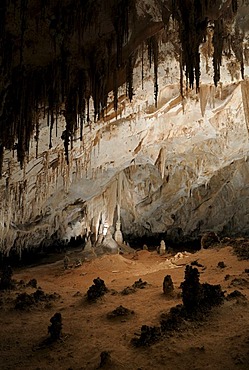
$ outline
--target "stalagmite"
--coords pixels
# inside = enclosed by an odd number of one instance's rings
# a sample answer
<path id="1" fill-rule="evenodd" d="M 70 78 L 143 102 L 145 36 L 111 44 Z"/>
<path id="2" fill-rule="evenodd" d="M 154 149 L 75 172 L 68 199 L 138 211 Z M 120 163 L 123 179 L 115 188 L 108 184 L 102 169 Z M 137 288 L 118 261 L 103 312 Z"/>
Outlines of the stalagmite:
<path id="1" fill-rule="evenodd" d="M 107 231 L 107 233 L 103 240 L 102 244 L 106 251 L 113 254 L 118 253 L 118 246 L 117 242 L 113 239 L 113 228 L 111 227 L 109 227 Z"/>
<path id="2" fill-rule="evenodd" d="M 92 245 L 90 237 L 88 237 L 85 245 L 84 250 L 85 252 L 89 252 L 92 251 Z"/>
<path id="3" fill-rule="evenodd" d="M 118 182 L 117 187 L 117 215 L 116 230 L 114 235 L 114 239 L 115 239 L 117 243 L 122 244 L 123 240 L 123 238 L 122 233 L 120 229 L 121 225 L 120 211 L 120 207 L 122 199 L 121 197 L 122 181 L 122 174 L 121 171 L 118 175 L 117 182 Z"/>
<path id="4" fill-rule="evenodd" d="M 166 253 L 166 246 L 164 240 L 161 240 L 159 250 L 159 254 L 162 255 Z"/>
<path id="5" fill-rule="evenodd" d="M 121 222 L 117 221 L 116 224 L 116 230 L 114 236 L 115 241 L 119 244 L 122 244 L 123 242 L 123 237 L 122 233 L 120 229 L 121 225 Z"/>

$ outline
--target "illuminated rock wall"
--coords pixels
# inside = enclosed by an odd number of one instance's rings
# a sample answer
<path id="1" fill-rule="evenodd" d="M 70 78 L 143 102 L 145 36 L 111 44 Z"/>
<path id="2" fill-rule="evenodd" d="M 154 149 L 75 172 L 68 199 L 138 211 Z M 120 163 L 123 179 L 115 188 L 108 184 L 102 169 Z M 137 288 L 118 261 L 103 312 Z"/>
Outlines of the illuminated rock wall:
<path id="1" fill-rule="evenodd" d="M 216 89 L 212 81 L 211 59 L 203 54 L 200 93 L 196 94 L 195 90 L 185 92 L 184 100 L 179 94 L 179 67 L 173 55 L 169 55 L 170 43 L 161 43 L 160 53 L 158 105 L 155 109 L 153 91 L 154 87 L 153 70 L 145 59 L 143 87 L 141 83 L 141 57 L 134 71 L 134 98 L 131 104 L 125 95 L 125 87 L 119 89 L 119 102 L 117 114 L 113 109 L 112 96 L 104 119 L 96 123 L 91 123 L 84 128 L 84 138 L 81 142 L 76 132 L 68 166 L 65 161 L 63 144 L 61 137 L 65 122 L 61 116 L 57 130 L 53 134 L 53 147 L 49 149 L 49 130 L 44 119 L 40 119 L 40 137 L 37 159 L 35 139 L 30 150 L 29 160 L 21 171 L 14 153 L 6 153 L 3 166 L 3 177 L 0 183 L 0 249 L 7 254 L 12 247 L 21 254 L 22 249 L 52 244 L 59 240 L 69 240 L 73 236 L 81 235 L 91 230 L 97 234 L 101 224 L 105 227 L 116 224 L 118 204 L 121 212 L 121 228 L 123 233 L 138 236 L 164 233 L 176 241 L 195 239 L 204 231 L 213 230 L 225 235 L 249 232 L 249 209 L 248 118 L 248 96 L 249 82 L 248 77 L 241 83 L 238 66 L 229 70 L 225 62 L 222 68 L 221 82 Z M 248 66 L 245 66 L 245 76 L 249 75 Z"/>

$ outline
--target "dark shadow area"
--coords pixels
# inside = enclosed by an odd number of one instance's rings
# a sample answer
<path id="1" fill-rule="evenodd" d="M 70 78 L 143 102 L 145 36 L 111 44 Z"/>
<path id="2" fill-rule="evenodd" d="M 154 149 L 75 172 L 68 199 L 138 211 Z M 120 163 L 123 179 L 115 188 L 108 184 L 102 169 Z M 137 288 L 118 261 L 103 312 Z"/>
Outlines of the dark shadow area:
<path id="1" fill-rule="evenodd" d="M 161 240 L 164 240 L 166 244 L 166 249 L 170 249 L 176 252 L 185 251 L 194 252 L 200 249 L 201 245 L 200 240 L 201 238 L 196 239 L 192 240 L 186 239 L 187 240 L 182 239 L 181 241 L 174 241 L 168 236 L 164 233 L 159 233 L 151 235 L 146 235 L 139 237 L 129 234 L 124 234 L 124 240 L 129 243 L 130 246 L 135 249 L 142 249 L 145 243 L 150 251 L 156 250 L 156 249 L 160 244 Z"/>
<path id="2" fill-rule="evenodd" d="M 16 249 L 12 248 L 7 256 L 0 252 L 0 269 L 7 265 L 11 265 L 13 267 L 33 266 L 42 264 L 53 263 L 57 261 L 62 258 L 67 251 L 73 250 L 77 248 L 84 248 L 85 240 L 80 235 L 76 237 L 72 237 L 70 241 L 68 242 L 57 240 L 53 244 L 47 245 L 42 245 L 33 248 L 23 249 L 21 255 Z"/>

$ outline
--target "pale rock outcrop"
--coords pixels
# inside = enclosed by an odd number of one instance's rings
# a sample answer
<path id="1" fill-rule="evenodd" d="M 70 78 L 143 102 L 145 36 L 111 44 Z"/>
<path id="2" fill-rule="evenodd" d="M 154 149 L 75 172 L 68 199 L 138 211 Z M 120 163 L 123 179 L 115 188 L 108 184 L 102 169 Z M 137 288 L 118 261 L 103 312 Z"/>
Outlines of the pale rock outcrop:
<path id="1" fill-rule="evenodd" d="M 113 239 L 113 231 L 111 227 L 109 227 L 107 231 L 107 233 L 103 240 L 102 245 L 105 251 L 109 253 L 114 253 L 112 254 L 118 253 L 118 246 L 117 242 Z"/>

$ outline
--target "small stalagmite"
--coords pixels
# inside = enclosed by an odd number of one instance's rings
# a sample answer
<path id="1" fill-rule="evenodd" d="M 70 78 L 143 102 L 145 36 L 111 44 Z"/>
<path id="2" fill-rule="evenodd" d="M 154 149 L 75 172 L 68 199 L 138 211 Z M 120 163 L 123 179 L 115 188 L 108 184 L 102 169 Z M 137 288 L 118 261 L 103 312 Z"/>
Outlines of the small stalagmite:
<path id="1" fill-rule="evenodd" d="M 166 246 L 164 240 L 161 240 L 159 250 L 159 254 L 162 255 L 166 253 Z"/>
<path id="2" fill-rule="evenodd" d="M 173 292 L 174 288 L 173 282 L 171 277 L 170 275 L 166 275 L 163 282 L 163 291 L 165 295 L 171 294 Z"/>

